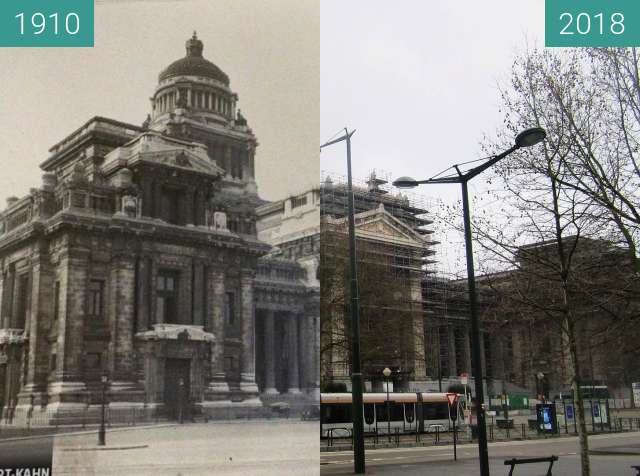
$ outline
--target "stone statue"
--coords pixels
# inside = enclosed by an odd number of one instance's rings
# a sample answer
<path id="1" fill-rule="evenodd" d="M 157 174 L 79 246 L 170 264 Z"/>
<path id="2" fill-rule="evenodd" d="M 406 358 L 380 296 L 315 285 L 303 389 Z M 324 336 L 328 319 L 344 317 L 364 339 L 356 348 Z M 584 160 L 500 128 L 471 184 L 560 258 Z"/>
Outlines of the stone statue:
<path id="1" fill-rule="evenodd" d="M 123 213 L 129 217 L 136 217 L 137 213 L 137 197 L 130 195 L 124 195 L 122 198 L 122 209 Z"/>
<path id="2" fill-rule="evenodd" d="M 227 216 L 225 212 L 220 211 L 216 211 L 215 213 L 214 211 L 214 229 L 219 230 L 227 230 Z"/>

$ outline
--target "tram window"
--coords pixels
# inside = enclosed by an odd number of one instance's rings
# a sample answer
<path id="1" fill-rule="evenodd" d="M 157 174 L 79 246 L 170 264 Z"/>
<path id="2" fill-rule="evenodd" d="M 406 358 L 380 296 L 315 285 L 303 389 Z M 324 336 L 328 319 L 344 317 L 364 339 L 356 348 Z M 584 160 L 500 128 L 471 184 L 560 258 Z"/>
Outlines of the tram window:
<path id="1" fill-rule="evenodd" d="M 448 405 L 445 401 L 441 403 L 423 403 L 423 416 L 424 420 L 449 420 L 449 412 Z"/>
<path id="2" fill-rule="evenodd" d="M 365 404 L 364 407 L 364 418 L 367 425 L 371 425 L 374 423 L 375 419 L 375 409 L 374 404 Z"/>
<path id="3" fill-rule="evenodd" d="M 415 408 L 413 404 L 405 404 L 405 418 L 407 422 L 411 423 L 414 421 L 415 413 L 414 415 L 415 409 Z"/>
<path id="4" fill-rule="evenodd" d="M 352 422 L 351 404 L 328 404 L 323 406 L 324 413 L 323 416 L 323 422 L 328 424 L 337 423 L 347 423 Z"/>
<path id="5" fill-rule="evenodd" d="M 376 404 L 376 417 L 379 422 L 388 420 L 395 421 L 404 421 L 403 404 L 401 403 L 390 402 L 390 415 L 388 419 L 387 413 L 387 408 L 386 403 L 382 403 Z"/>

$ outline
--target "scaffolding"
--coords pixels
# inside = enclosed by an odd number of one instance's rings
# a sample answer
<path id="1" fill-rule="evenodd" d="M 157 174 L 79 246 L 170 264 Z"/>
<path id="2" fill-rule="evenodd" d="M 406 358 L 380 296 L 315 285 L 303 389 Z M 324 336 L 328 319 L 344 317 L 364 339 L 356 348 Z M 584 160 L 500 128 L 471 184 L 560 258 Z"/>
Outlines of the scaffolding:
<path id="1" fill-rule="evenodd" d="M 391 186 L 389 174 L 373 170 L 365 180 L 353 180 L 354 210 L 357 222 L 362 224 L 363 218 L 383 209 L 392 217 L 389 221 L 397 220 L 415 232 L 412 246 L 402 234 L 384 234 L 384 246 L 376 247 L 364 256 L 359 253 L 357 261 L 370 260 L 379 266 L 386 266 L 395 277 L 405 276 L 409 285 L 419 288 L 402 296 L 404 303 L 393 302 L 388 306 L 402 308 L 408 306 L 420 312 L 422 321 L 423 365 L 424 379 L 433 381 L 457 375 L 461 369 L 451 368 L 450 345 L 445 345 L 451 322 L 467 320 L 466 303 L 466 286 L 460 286 L 459 276 L 448 269 L 449 261 L 446 256 L 447 249 L 435 236 L 443 236 L 434 229 L 433 211 L 441 205 L 438 201 L 415 193 L 399 192 Z M 348 210 L 347 203 L 347 178 L 337 174 L 322 172 L 320 190 L 321 228 L 346 220 Z M 465 351 L 463 335 L 454 338 L 460 341 L 458 353 Z M 458 355 L 456 361 L 468 360 L 471 354 L 466 346 L 467 355 Z M 358 241 L 363 240 L 362 235 L 358 235 Z M 464 371 L 471 371 L 464 366 Z"/>

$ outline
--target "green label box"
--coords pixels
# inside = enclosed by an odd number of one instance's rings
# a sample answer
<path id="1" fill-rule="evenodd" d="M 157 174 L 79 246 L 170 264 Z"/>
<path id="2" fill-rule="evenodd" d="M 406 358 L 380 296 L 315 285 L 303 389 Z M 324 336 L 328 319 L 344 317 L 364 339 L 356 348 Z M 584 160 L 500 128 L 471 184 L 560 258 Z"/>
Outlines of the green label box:
<path id="1" fill-rule="evenodd" d="M 545 46 L 550 47 L 625 47 L 640 46 L 640 0 L 545 0 Z"/>
<path id="2" fill-rule="evenodd" d="M 0 0 L 0 47 L 94 47 L 94 0 Z"/>

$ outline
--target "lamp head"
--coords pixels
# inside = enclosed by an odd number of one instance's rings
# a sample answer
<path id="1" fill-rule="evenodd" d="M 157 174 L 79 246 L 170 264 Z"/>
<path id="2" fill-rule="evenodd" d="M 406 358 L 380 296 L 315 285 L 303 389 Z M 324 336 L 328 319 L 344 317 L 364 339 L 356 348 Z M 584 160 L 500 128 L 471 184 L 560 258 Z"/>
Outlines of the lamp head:
<path id="1" fill-rule="evenodd" d="M 408 189 L 417 187 L 418 185 L 417 181 L 411 177 L 403 176 L 394 181 L 392 184 L 394 186 L 401 189 Z"/>
<path id="2" fill-rule="evenodd" d="M 518 148 L 529 147 L 538 144 L 546 138 L 546 132 L 543 128 L 535 127 L 533 128 L 527 129 L 521 132 L 517 135 L 515 140 L 515 144 Z"/>
<path id="3" fill-rule="evenodd" d="M 388 378 L 391 374 L 392 372 L 387 366 L 382 372 L 385 377 Z"/>

